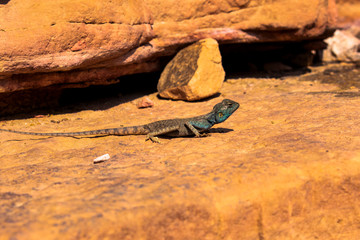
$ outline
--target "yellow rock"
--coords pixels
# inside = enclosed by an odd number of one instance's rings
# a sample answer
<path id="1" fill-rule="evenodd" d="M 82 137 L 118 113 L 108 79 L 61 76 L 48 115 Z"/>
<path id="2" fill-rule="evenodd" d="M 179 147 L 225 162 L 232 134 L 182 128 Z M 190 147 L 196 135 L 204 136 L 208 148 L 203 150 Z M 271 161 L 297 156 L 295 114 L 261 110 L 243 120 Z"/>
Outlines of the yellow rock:
<path id="1" fill-rule="evenodd" d="M 161 75 L 158 85 L 158 90 L 161 97 L 174 99 L 178 99 L 192 101 L 199 100 L 214 95 L 220 91 L 225 75 L 221 60 L 221 55 L 219 50 L 217 41 L 209 38 L 207 39 L 201 40 L 179 51 L 174 58 L 167 65 Z"/>

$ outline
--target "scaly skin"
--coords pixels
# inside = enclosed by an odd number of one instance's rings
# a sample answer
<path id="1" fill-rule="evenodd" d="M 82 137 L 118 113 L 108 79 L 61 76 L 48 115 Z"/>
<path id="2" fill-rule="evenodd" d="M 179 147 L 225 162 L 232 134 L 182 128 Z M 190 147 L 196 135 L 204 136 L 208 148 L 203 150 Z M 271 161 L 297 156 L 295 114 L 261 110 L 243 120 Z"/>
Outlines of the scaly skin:
<path id="1" fill-rule="evenodd" d="M 0 131 L 15 133 L 20 134 L 43 136 L 50 136 L 59 137 L 57 136 L 69 137 L 89 135 L 117 135 L 121 136 L 126 135 L 147 135 L 146 140 L 151 140 L 154 142 L 159 142 L 158 138 L 156 137 L 161 135 L 173 137 L 192 136 L 199 137 L 206 136 L 206 134 L 200 134 L 209 129 L 214 125 L 225 121 L 233 113 L 238 109 L 239 105 L 237 102 L 228 99 L 224 99 L 221 103 L 216 104 L 211 112 L 207 114 L 191 118 L 176 119 L 162 120 L 143 125 L 118 128 L 94 130 L 94 131 L 73 132 L 57 133 L 42 133 L 18 131 L 4 129 L 0 129 Z"/>

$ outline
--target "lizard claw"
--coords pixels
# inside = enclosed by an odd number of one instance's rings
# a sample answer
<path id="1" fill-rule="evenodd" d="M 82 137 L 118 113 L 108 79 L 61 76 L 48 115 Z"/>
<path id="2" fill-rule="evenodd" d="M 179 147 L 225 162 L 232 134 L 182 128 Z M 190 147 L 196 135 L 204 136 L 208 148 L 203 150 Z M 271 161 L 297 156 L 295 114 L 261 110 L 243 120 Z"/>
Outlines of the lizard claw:
<path id="1" fill-rule="evenodd" d="M 199 137 L 207 137 L 211 135 L 210 133 L 201 133 Z"/>
<path id="2" fill-rule="evenodd" d="M 197 138 L 206 137 L 210 136 L 210 133 L 202 133 L 194 136 Z"/>

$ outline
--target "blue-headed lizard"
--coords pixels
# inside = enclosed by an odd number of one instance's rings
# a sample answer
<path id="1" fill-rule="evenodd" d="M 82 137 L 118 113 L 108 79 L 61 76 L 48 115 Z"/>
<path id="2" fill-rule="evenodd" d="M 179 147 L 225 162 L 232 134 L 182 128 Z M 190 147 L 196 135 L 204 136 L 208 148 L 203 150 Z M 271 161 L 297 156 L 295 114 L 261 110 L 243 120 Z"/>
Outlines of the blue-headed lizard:
<path id="1" fill-rule="evenodd" d="M 126 135 L 147 135 L 146 140 L 151 140 L 159 143 L 158 136 L 180 137 L 185 136 L 190 136 L 201 137 L 207 135 L 202 133 L 209 129 L 214 125 L 223 122 L 239 108 L 239 103 L 225 98 L 223 101 L 215 105 L 212 111 L 207 114 L 190 118 L 185 118 L 162 120 L 143 125 L 117 128 L 103 129 L 90 131 L 55 133 L 42 133 L 18 131 L 14 130 L 0 129 L 0 131 L 15 133 L 20 134 L 58 137 L 56 136 L 71 137 L 89 135 L 117 135 L 121 136 Z"/>

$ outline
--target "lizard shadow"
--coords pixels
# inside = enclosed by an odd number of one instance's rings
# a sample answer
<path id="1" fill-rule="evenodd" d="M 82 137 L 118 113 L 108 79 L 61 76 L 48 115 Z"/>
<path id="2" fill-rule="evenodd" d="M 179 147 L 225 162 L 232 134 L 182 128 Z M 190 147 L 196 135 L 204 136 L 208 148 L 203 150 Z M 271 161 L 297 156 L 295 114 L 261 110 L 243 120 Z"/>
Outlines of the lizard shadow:
<path id="1" fill-rule="evenodd" d="M 207 131 L 207 132 L 212 133 L 227 133 L 235 130 L 227 128 L 212 128 L 208 130 Z"/>
<path id="2" fill-rule="evenodd" d="M 214 133 L 227 133 L 235 130 L 231 129 L 225 128 L 212 128 L 210 129 L 209 129 L 203 132 L 204 133 L 209 135 L 205 135 L 205 136 L 209 136 Z M 183 138 L 194 138 L 194 136 L 188 136 L 174 137 L 163 135 L 160 135 L 158 136 L 157 137 L 164 139 Z"/>

